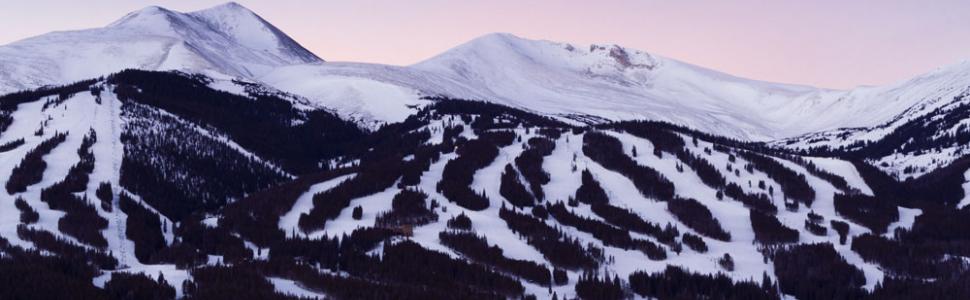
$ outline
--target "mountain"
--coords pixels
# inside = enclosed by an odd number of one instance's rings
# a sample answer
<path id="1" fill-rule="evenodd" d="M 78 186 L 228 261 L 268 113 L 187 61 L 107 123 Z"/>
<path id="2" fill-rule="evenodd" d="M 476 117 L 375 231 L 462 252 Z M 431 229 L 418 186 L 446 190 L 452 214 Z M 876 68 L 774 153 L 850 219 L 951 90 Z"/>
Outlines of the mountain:
<path id="1" fill-rule="evenodd" d="M 616 45 L 575 45 L 544 41 L 527 40 L 507 34 L 492 34 L 471 41 L 413 66 L 415 68 L 443 74 L 484 91 L 489 97 L 504 104 L 577 119 L 598 118 L 609 120 L 650 119 L 669 121 L 708 131 L 720 129 L 727 135 L 764 139 L 772 128 L 755 114 L 745 113 L 752 111 L 766 111 L 798 95 L 815 90 L 809 88 L 757 82 L 738 78 Z M 727 128 L 716 124 L 733 124 Z"/>
<path id="2" fill-rule="evenodd" d="M 394 111 L 408 111 L 407 107 L 419 102 L 422 96 L 445 96 L 454 98 L 479 99 L 555 116 L 567 121 L 587 123 L 622 120 L 650 119 L 676 123 L 704 131 L 748 140 L 767 141 L 848 127 L 870 127 L 889 122 L 916 105 L 935 107 L 966 89 L 970 70 L 965 64 L 948 67 L 898 84 L 841 91 L 749 80 L 617 45 L 579 45 L 524 39 L 508 34 L 491 34 L 473 40 L 420 63 L 406 67 L 345 63 L 327 63 L 282 67 L 258 80 L 338 109 L 374 122 L 395 122 L 404 119 L 368 109 L 371 107 L 394 107 Z M 353 87 L 361 81 L 402 90 L 396 95 L 372 94 Z M 352 97 L 335 94 L 336 90 L 354 91 Z"/>
<path id="3" fill-rule="evenodd" d="M 615 45 L 577 46 L 497 34 L 484 36 L 411 67 L 321 61 L 239 4 L 232 3 L 197 12 L 178 13 L 154 6 L 131 14 L 106 28 L 38 36 L 52 49 L 65 49 L 80 36 L 91 36 L 77 49 L 123 49 L 116 68 L 103 65 L 65 77 L 64 70 L 97 62 L 96 55 L 57 56 L 41 51 L 33 55 L 46 63 L 21 62 L 11 84 L 34 87 L 0 97 L 0 298 L 105 299 L 385 299 L 391 296 L 404 299 L 887 299 L 896 298 L 967 299 L 970 274 L 970 161 L 965 154 L 970 141 L 967 64 L 955 65 L 894 85 L 837 91 L 743 79 Z M 43 44 L 30 39 L 6 46 L 0 60 L 12 61 L 18 45 Z M 163 59 L 163 66 L 123 65 L 128 59 Z M 31 84 L 25 75 L 51 70 L 47 83 Z M 174 52 L 163 46 L 173 41 L 192 45 L 193 52 Z"/>
<path id="4" fill-rule="evenodd" d="M 799 136 L 773 141 L 769 144 L 777 147 L 829 155 L 852 155 L 866 159 L 884 171 L 898 178 L 915 178 L 944 167 L 970 154 L 970 131 L 968 127 L 970 115 L 970 61 L 943 68 L 897 85 L 878 88 L 870 88 L 859 91 L 857 97 L 866 97 L 885 106 L 900 106 L 899 103 L 915 103 L 888 120 L 866 126 L 841 128 L 809 133 Z M 860 119 L 867 118 L 868 112 L 862 111 L 855 115 Z M 846 99 L 853 100 L 850 95 Z"/>
<path id="5" fill-rule="evenodd" d="M 969 89 L 970 66 L 965 63 L 947 67 L 903 82 L 882 87 L 864 87 L 846 91 L 840 91 L 758 81 L 736 77 L 671 59 L 616 45 L 580 45 L 523 39 L 509 34 L 490 34 L 476 39 L 413 66 L 418 69 L 446 75 L 489 92 L 489 99 L 500 99 L 505 104 L 547 113 L 567 115 L 589 115 L 614 120 L 643 119 L 663 120 L 705 131 L 752 140 L 779 139 L 806 133 L 849 127 L 875 126 L 889 121 L 914 106 L 938 106 Z"/>
<path id="6" fill-rule="evenodd" d="M 234 2 L 199 11 L 184 13 L 153 6 L 129 14 L 106 27 L 74 31 L 54 32 L 0 46 L 0 94 L 48 85 L 57 85 L 105 75 L 129 68 L 156 70 L 185 70 L 195 72 L 211 72 L 237 77 L 251 77 L 263 74 L 277 67 L 287 65 L 318 62 L 322 60 L 254 13 Z"/>
<path id="7" fill-rule="evenodd" d="M 404 67 L 325 63 L 308 66 L 293 66 L 281 68 L 258 80 L 312 99 L 323 98 L 309 86 L 323 78 L 329 81 L 339 78 L 351 81 L 372 81 L 399 86 L 419 96 L 443 96 L 468 99 L 480 99 L 556 116 L 571 122 L 596 122 L 647 118 L 674 122 L 702 129 L 716 130 L 725 135 L 761 139 L 777 135 L 764 118 L 750 113 L 786 103 L 796 96 L 816 91 L 812 88 L 759 82 L 735 77 L 615 45 L 594 45 L 584 46 L 522 39 L 508 34 L 491 34 L 476 39 L 415 65 Z M 379 96 L 353 102 L 389 103 Z M 320 90 L 333 90 L 331 85 Z M 414 102 L 401 100 L 391 103 Z M 691 101 L 679 101 L 687 97 Z"/>

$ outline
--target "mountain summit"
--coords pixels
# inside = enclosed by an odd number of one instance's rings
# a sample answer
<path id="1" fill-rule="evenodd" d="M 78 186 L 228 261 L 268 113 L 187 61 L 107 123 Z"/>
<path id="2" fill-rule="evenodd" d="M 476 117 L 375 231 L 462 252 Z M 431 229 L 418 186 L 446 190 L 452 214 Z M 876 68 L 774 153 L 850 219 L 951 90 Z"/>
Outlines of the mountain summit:
<path id="1" fill-rule="evenodd" d="M 393 122 L 402 121 L 407 114 L 385 119 L 379 117 L 394 115 L 372 111 L 369 107 L 395 107 L 405 111 L 422 96 L 432 95 L 482 100 L 525 109 L 580 123 L 644 119 L 666 121 L 705 131 L 747 140 L 763 141 L 795 137 L 810 133 L 848 128 L 879 126 L 898 118 L 900 114 L 921 115 L 931 110 L 907 110 L 918 105 L 935 108 L 958 95 L 970 85 L 966 83 L 970 69 L 960 64 L 895 84 L 878 87 L 864 87 L 848 90 L 833 90 L 797 85 L 774 83 L 742 78 L 642 51 L 611 44 L 581 45 L 528 39 L 505 33 L 494 33 L 477 38 L 414 65 L 402 67 L 351 63 L 302 65 L 282 67 L 259 79 L 278 88 L 317 100 L 351 116 L 373 116 L 378 121 Z M 369 86 L 380 85 L 388 90 L 404 90 L 390 97 L 358 88 L 363 81 Z M 354 92 L 335 93 L 335 89 Z"/>
<path id="2" fill-rule="evenodd" d="M 183 13 L 155 6 L 151 6 L 131 13 L 105 27 L 85 30 L 54 32 L 0 46 L 0 93 L 54 84 L 58 84 L 105 75 L 128 68 L 155 70 L 184 70 L 194 72 L 214 72 L 231 76 L 246 77 L 258 76 L 280 66 L 306 63 L 323 62 L 320 58 L 254 13 L 241 5 L 232 2 L 195 12 Z"/>

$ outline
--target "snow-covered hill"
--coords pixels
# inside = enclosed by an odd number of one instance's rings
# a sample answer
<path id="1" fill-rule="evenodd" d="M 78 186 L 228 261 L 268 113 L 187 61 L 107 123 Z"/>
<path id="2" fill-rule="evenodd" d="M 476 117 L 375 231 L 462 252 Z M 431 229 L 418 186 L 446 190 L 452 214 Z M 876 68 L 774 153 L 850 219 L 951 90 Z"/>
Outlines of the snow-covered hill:
<path id="1" fill-rule="evenodd" d="M 865 87 L 842 91 L 764 82 L 741 78 L 640 51 L 615 45 L 580 45 L 525 39 L 508 34 L 491 34 L 476 39 L 415 65 L 402 67 L 365 64 L 331 63 L 283 67 L 259 79 L 271 85 L 318 100 L 350 115 L 372 116 L 372 121 L 401 121 L 367 108 L 374 107 L 402 109 L 416 102 L 421 95 L 441 95 L 451 97 L 484 100 L 578 121 L 590 122 L 641 119 L 660 120 L 688 126 L 699 130 L 743 139 L 764 141 L 847 127 L 871 127 L 899 118 L 904 111 L 910 115 L 924 113 L 926 109 L 915 111 L 913 107 L 937 107 L 970 87 L 970 68 L 965 64 L 950 66 L 901 83 L 880 87 Z M 353 86 L 361 82 L 393 86 L 408 92 L 394 96 L 362 92 Z M 348 97 L 333 94 L 336 90 L 359 91 Z"/>
<path id="2" fill-rule="evenodd" d="M 322 60 L 254 13 L 234 2 L 199 11 L 184 13 L 153 6 L 129 14 L 106 27 L 83 30 L 54 32 L 0 46 L 0 94 L 48 85 L 57 85 L 105 75 L 129 68 L 156 70 L 182 70 L 194 72 L 213 72 L 232 76 L 247 77 L 262 75 L 277 67 L 287 65 L 318 62 Z"/>
<path id="3" fill-rule="evenodd" d="M 970 61 L 947 67 L 894 86 L 867 89 L 849 95 L 846 101 L 856 101 L 861 98 L 871 98 L 873 102 L 884 103 L 889 106 L 912 102 L 912 99 L 919 99 L 916 103 L 889 119 L 879 123 L 857 127 L 848 127 L 816 132 L 774 141 L 769 144 L 777 147 L 802 151 L 855 153 L 857 157 L 865 158 L 888 173 L 900 178 L 918 177 L 950 164 L 970 154 L 970 91 Z M 868 111 L 862 111 L 856 114 L 860 119 L 872 118 Z M 871 109 L 876 110 L 884 107 L 878 106 Z"/>
<path id="4" fill-rule="evenodd" d="M 766 124 L 764 117 L 750 112 L 766 110 L 787 103 L 793 98 L 817 90 L 807 87 L 766 83 L 742 79 L 638 51 L 614 45 L 592 45 L 586 46 L 522 39 L 509 34 L 490 34 L 471 41 L 416 65 L 405 67 L 329 63 L 285 67 L 259 79 L 280 88 L 331 104 L 336 97 L 319 95 L 333 90 L 340 80 L 351 82 L 368 81 L 399 86 L 415 95 L 442 96 L 490 101 L 551 115 L 578 122 L 598 122 L 608 120 L 652 119 L 669 121 L 702 129 L 717 129 L 721 134 L 756 139 L 765 139 L 777 135 L 772 124 Z M 416 100 L 415 96 L 406 99 L 360 96 L 353 103 L 375 103 L 357 106 L 389 105 L 401 107 Z M 334 84 L 312 87 L 321 80 Z M 341 106 L 353 109 L 354 105 L 336 105 L 339 111 Z M 375 119 L 379 121 L 398 121 L 402 119 Z M 365 115 L 371 112 L 365 110 L 357 114 Z"/>
<path id="5" fill-rule="evenodd" d="M 353 120 L 368 128 L 375 129 L 381 125 L 403 121 L 422 107 L 431 103 L 423 97 L 445 95 L 464 95 L 474 99 L 484 99 L 485 95 L 480 93 L 473 88 L 447 77 L 424 71 L 406 67 L 372 64 L 337 62 L 297 65 L 279 68 L 257 80 L 278 89 L 302 96 L 312 103 L 333 110 L 345 118 Z"/>
<path id="6" fill-rule="evenodd" d="M 604 117 L 614 120 L 643 118 L 661 120 L 689 126 L 707 132 L 758 140 L 788 137 L 800 134 L 844 127 L 862 127 L 875 126 L 899 117 L 904 111 L 910 115 L 928 112 L 970 89 L 970 62 L 945 67 L 897 84 L 878 87 L 864 87 L 842 91 L 764 82 L 741 78 L 617 45 L 580 45 L 523 39 L 507 34 L 492 34 L 474 40 L 413 66 L 418 69 L 433 71 L 475 86 L 507 104 L 547 113 L 590 115 Z"/>

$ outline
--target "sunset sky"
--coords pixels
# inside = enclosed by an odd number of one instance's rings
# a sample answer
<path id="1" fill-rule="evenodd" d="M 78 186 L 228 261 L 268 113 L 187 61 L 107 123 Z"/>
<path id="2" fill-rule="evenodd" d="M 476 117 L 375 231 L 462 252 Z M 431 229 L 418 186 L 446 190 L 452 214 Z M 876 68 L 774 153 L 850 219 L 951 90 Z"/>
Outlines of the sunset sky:
<path id="1" fill-rule="evenodd" d="M 692 0 L 562 1 L 493 0 L 489 1 L 401 0 L 373 1 L 273 1 L 236 1 L 256 12 L 324 59 L 332 61 L 356 61 L 403 65 L 415 63 L 478 36 L 492 32 L 507 32 L 527 38 L 577 43 L 613 43 L 688 62 L 740 76 L 762 80 L 838 88 L 891 83 L 970 58 L 970 1 L 945 0 L 923 1 L 706 1 Z M 27 1 L 3 1 L 0 10 L 0 45 L 55 30 L 79 29 L 104 26 L 131 11 L 150 5 L 156 5 L 179 11 L 192 11 L 215 5 L 225 1 L 187 1 L 95 0 L 77 1 L 31 0 Z"/>

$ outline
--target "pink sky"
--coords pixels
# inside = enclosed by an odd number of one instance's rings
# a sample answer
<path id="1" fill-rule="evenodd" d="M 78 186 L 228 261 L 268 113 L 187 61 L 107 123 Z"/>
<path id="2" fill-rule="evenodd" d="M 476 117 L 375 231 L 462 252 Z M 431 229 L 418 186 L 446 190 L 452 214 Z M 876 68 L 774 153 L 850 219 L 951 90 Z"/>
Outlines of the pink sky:
<path id="1" fill-rule="evenodd" d="M 492 32 L 507 32 L 524 37 L 575 43 L 613 43 L 677 59 L 748 78 L 835 88 L 892 83 L 950 64 L 970 58 L 970 1 L 857 0 L 851 1 L 737 1 L 657 0 L 603 1 L 551 1 L 508 0 L 472 1 L 435 0 L 272 1 L 236 1 L 256 12 L 324 59 L 334 61 L 355 61 L 405 65 L 420 61 L 480 35 Z M 54 30 L 78 29 L 103 26 L 131 11 L 151 4 L 181 11 L 190 11 L 208 7 L 225 1 L 174 0 L 170 1 L 113 0 L 63 1 L 32 0 L 28 1 L 4 1 L 0 8 L 0 45 Z"/>

